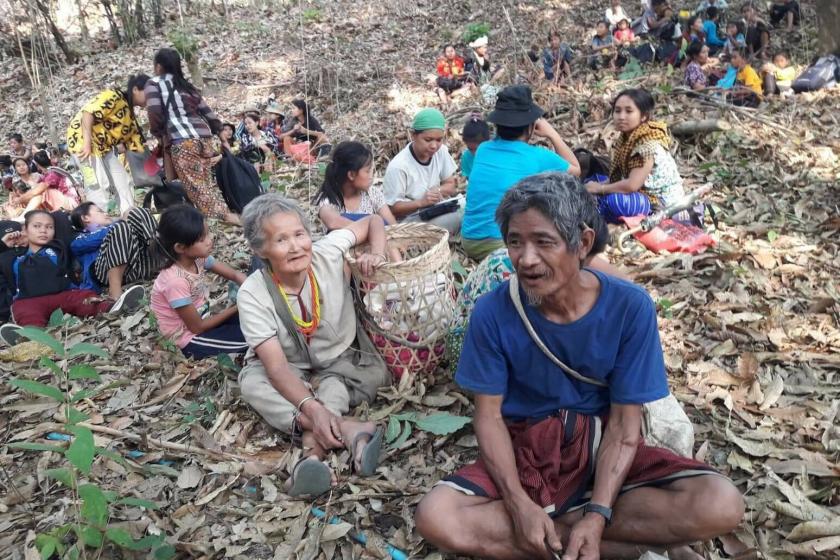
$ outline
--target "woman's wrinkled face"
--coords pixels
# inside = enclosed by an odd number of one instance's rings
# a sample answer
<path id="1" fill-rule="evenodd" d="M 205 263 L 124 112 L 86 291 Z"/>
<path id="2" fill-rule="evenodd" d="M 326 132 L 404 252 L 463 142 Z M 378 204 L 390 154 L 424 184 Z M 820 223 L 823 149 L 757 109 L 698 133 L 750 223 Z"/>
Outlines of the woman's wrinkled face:
<path id="1" fill-rule="evenodd" d="M 413 133 L 413 150 L 415 155 L 421 162 L 425 163 L 429 161 L 442 146 L 444 137 L 444 129 L 431 129 Z"/>
<path id="2" fill-rule="evenodd" d="M 456 54 L 455 48 L 452 46 L 447 46 L 444 51 L 444 54 L 447 59 L 452 60 L 455 58 Z"/>
<path id="3" fill-rule="evenodd" d="M 311 263 L 312 251 L 312 238 L 297 214 L 293 212 L 278 212 L 264 220 L 262 225 L 264 241 L 261 248 L 255 252 L 258 256 L 268 261 L 273 272 L 280 277 L 299 274 L 307 270 Z"/>
<path id="4" fill-rule="evenodd" d="M 250 133 L 255 133 L 258 129 L 258 124 L 257 120 L 252 117 L 248 116 L 244 120 L 245 129 Z"/>
<path id="5" fill-rule="evenodd" d="M 24 160 L 16 160 L 14 166 L 15 170 L 19 176 L 23 177 L 29 174 L 29 168 L 27 164 Z"/>
<path id="6" fill-rule="evenodd" d="M 630 132 L 636 129 L 643 122 L 647 120 L 642 114 L 632 99 L 628 95 L 623 95 L 616 100 L 613 111 L 613 118 L 616 128 L 621 132 Z"/>

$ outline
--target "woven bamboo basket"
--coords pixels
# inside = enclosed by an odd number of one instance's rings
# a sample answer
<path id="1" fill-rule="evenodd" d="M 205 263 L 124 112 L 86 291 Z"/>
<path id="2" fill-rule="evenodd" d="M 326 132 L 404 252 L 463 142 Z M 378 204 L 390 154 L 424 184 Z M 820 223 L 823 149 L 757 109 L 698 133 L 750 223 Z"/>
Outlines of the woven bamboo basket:
<path id="1" fill-rule="evenodd" d="M 356 256 L 368 250 L 368 246 L 360 246 L 347 257 L 354 275 L 356 290 L 356 306 L 367 332 L 380 352 L 394 377 L 404 383 L 410 383 L 417 374 L 433 372 L 445 355 L 445 339 L 455 315 L 455 299 L 456 295 L 451 266 L 451 256 L 447 230 L 425 223 L 402 223 L 385 228 L 389 251 L 397 248 L 404 258 L 401 262 L 390 262 L 383 265 L 371 276 L 362 277 L 357 265 Z"/>

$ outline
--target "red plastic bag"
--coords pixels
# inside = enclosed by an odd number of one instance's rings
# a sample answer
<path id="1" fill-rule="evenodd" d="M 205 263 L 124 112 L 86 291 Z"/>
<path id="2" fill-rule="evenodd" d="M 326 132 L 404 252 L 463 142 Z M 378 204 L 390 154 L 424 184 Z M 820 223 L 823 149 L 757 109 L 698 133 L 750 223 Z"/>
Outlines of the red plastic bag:
<path id="1" fill-rule="evenodd" d="M 715 240 L 700 228 L 670 219 L 665 219 L 656 227 L 648 232 L 637 232 L 633 236 L 648 249 L 654 252 L 666 251 L 671 252 L 683 252 L 693 254 L 703 252 L 707 248 L 716 244 Z M 622 220 L 631 228 L 636 227 L 646 216 L 623 217 Z"/>

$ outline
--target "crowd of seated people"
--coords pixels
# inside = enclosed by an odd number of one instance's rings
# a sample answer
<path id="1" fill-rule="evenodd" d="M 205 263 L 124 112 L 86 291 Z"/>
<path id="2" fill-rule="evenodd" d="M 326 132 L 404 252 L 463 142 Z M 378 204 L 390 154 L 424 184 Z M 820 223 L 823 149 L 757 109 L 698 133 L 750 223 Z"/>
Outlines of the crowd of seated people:
<path id="1" fill-rule="evenodd" d="M 571 547 L 602 547 L 620 557 L 631 551 L 668 549 L 672 558 L 697 558 L 684 544 L 734 531 L 743 516 L 743 499 L 729 480 L 702 463 L 641 440 L 642 406 L 669 395 L 653 300 L 600 257 L 608 239 L 607 223 L 656 212 L 686 194 L 666 124 L 655 119 L 654 95 L 642 88 L 624 89 L 612 99 L 612 121 L 620 136 L 611 148 L 608 178 L 582 182 L 580 161 L 524 84 L 501 88 L 490 114 L 468 113 L 460 133 L 465 147 L 457 163 L 446 143 L 451 121 L 434 107 L 414 113 L 407 143 L 388 163 L 377 186 L 372 149 L 359 141 L 332 142 L 305 100 L 292 99 L 285 116 L 276 100 L 244 111 L 238 124 L 224 123 L 184 75 L 177 51 L 162 48 L 153 58 L 152 75 L 133 75 L 125 89 L 108 88 L 84 105 L 68 127 L 68 149 L 78 165 L 89 165 L 111 199 L 103 207 L 59 167 L 55 151 L 28 148 L 19 134 L 11 134 L 3 171 L 11 180 L 0 234 L 0 340 L 15 345 L 22 326 L 45 326 L 54 310 L 84 318 L 137 311 L 150 284 L 150 308 L 161 334 L 187 360 L 224 354 L 244 354 L 239 380 L 242 399 L 271 426 L 303 445 L 303 456 L 290 468 L 285 490 L 292 496 L 318 496 L 339 482 L 331 452 L 347 449 L 355 474 L 375 477 L 384 435 L 382 426 L 350 416 L 355 406 L 373 401 L 390 379 L 386 366 L 356 317 L 351 276 L 345 257 L 353 250 L 363 276 L 402 256 L 388 247 L 385 227 L 401 222 L 425 222 L 446 229 L 465 254 L 496 276 L 471 295 L 470 316 L 454 382 L 473 394 L 480 460 L 448 475 L 424 497 L 417 511 L 417 529 L 431 543 L 449 551 L 491 558 L 532 557 Z M 681 67 L 684 84 L 694 92 L 712 92 L 731 66 L 735 82 L 724 98 L 732 104 L 756 107 L 766 96 L 788 92 L 795 73 L 783 51 L 759 67 L 752 63 L 770 56 L 770 28 L 748 4 L 736 21 L 725 0 L 706 0 L 679 23 L 667 0 L 650 0 L 635 21 L 613 0 L 580 57 L 590 68 L 616 70 L 648 44 L 660 59 Z M 323 182 L 313 201 L 324 231 L 315 233 L 305 212 L 295 201 L 275 193 L 262 194 L 234 212 L 216 181 L 217 164 L 229 155 L 253 172 L 272 172 L 279 163 L 326 163 Z M 145 150 L 133 108 L 145 107 L 166 178 L 180 180 L 190 204 L 169 205 L 159 216 L 137 206 L 121 152 Z M 463 56 L 447 44 L 437 62 L 436 86 L 443 105 L 499 80 L 503 69 L 491 61 L 487 37 L 478 37 Z M 240 225 L 256 263 L 247 274 L 213 257 L 217 223 Z M 536 61 L 545 79 L 559 86 L 573 77 L 574 49 L 552 31 Z M 239 294 L 221 310 L 210 309 L 209 272 L 227 280 Z M 802 18 L 795 0 L 773 0 L 770 24 L 793 28 Z M 596 382 L 558 374 L 554 352 Z M 653 510 L 649 520 L 630 515 L 643 502 Z"/>

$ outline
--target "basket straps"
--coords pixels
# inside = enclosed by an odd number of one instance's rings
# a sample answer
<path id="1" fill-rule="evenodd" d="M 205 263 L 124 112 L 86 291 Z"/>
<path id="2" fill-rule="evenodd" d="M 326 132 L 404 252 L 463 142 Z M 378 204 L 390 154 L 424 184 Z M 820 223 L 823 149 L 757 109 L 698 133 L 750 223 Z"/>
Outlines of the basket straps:
<path id="1" fill-rule="evenodd" d="M 540 350 L 556 365 L 571 377 L 581 382 L 601 387 L 607 387 L 608 384 L 595 379 L 584 376 L 568 366 L 553 354 L 544 343 L 535 330 L 527 316 L 521 300 L 518 278 L 516 274 L 510 276 L 509 285 L 509 291 L 511 299 L 529 335 Z"/>

